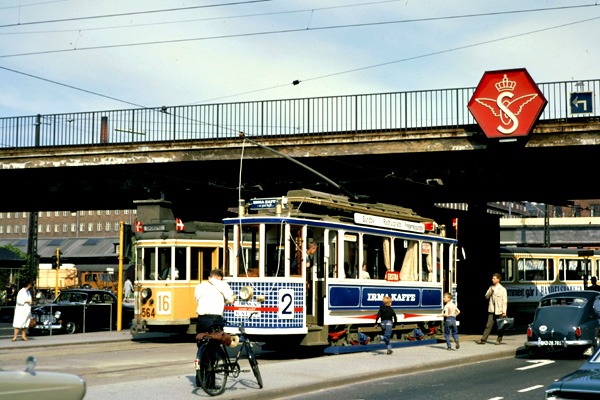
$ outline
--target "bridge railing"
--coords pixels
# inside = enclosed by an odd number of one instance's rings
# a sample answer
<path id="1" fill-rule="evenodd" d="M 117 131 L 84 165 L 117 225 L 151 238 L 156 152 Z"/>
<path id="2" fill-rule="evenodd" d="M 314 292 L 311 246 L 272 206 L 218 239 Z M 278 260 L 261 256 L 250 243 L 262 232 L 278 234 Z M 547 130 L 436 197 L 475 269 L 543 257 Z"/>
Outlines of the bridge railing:
<path id="1" fill-rule="evenodd" d="M 276 100 L 201 105 L 117 110 L 0 118 L 0 148 L 13 149 L 36 147 L 80 146 L 100 146 L 114 144 L 126 144 L 235 138 L 242 132 L 251 137 L 305 137 L 329 134 L 353 134 L 361 132 L 378 132 L 444 129 L 476 124 L 467 107 L 475 88 L 450 89 Z M 600 92 L 600 80 L 543 83 L 538 85 L 549 103 L 541 116 L 542 120 L 569 120 L 569 93 L 580 91 Z M 594 98 L 593 112 L 586 116 L 598 117 L 598 100 Z"/>

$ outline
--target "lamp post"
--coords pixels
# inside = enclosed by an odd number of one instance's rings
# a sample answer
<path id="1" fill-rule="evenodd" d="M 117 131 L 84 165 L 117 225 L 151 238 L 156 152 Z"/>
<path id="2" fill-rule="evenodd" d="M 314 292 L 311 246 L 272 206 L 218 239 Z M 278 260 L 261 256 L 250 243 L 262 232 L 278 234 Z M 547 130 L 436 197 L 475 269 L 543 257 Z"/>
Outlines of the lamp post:
<path id="1" fill-rule="evenodd" d="M 578 250 L 578 256 L 584 258 L 584 266 L 583 285 L 583 289 L 585 290 L 587 286 L 588 273 L 589 265 L 589 257 L 593 256 L 594 254 L 594 250 Z"/>

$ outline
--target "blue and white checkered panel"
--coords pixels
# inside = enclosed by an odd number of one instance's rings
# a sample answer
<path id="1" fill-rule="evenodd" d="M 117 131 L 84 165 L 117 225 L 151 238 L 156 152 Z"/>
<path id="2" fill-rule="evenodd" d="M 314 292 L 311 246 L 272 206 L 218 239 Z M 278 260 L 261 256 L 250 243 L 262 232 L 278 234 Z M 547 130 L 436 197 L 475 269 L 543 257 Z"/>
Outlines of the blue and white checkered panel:
<path id="1" fill-rule="evenodd" d="M 252 286 L 254 293 L 253 300 L 246 302 L 238 299 L 233 306 L 233 310 L 225 310 L 224 317 L 230 326 L 236 326 L 243 321 L 246 328 L 304 328 L 305 313 L 304 300 L 304 283 L 276 282 L 252 281 L 246 280 L 236 282 L 229 281 L 230 286 L 236 296 L 243 286 Z M 265 296 L 265 302 L 259 302 L 255 299 L 261 295 Z M 250 321 L 246 320 L 251 313 L 258 310 L 258 314 L 254 315 Z M 226 308 L 232 306 L 227 304 Z"/>

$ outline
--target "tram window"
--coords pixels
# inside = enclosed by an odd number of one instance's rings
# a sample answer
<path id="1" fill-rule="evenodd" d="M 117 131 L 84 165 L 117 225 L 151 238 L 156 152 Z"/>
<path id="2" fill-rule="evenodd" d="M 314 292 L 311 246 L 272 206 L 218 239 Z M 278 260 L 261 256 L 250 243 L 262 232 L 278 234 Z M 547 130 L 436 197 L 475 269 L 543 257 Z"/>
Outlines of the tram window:
<path id="1" fill-rule="evenodd" d="M 344 277 L 353 279 L 357 278 L 359 269 L 358 262 L 358 235 L 354 234 L 344 234 Z"/>
<path id="2" fill-rule="evenodd" d="M 290 263 L 290 276 L 301 276 L 302 272 L 301 268 L 299 267 L 303 258 L 302 251 L 302 239 L 303 235 L 302 226 L 296 226 L 292 225 L 290 228 L 290 240 L 289 251 L 290 253 L 288 258 Z"/>
<path id="3" fill-rule="evenodd" d="M 244 251 L 240 252 L 238 265 L 238 277 L 259 277 L 259 245 L 260 247 L 259 238 L 259 226 L 244 225 L 242 229 L 242 235 L 241 242 L 250 244 L 250 247 L 244 247 Z"/>
<path id="4" fill-rule="evenodd" d="M 412 241 L 404 239 L 394 239 L 395 261 L 395 270 L 400 270 L 400 280 L 407 281 L 419 281 L 419 246 L 417 241 Z"/>
<path id="5" fill-rule="evenodd" d="M 433 282 L 433 248 L 432 243 L 423 242 L 422 244 L 421 255 L 422 281 L 427 282 Z"/>
<path id="6" fill-rule="evenodd" d="M 171 272 L 171 266 L 173 265 L 171 257 L 171 247 L 158 247 L 158 264 L 159 262 L 158 268 L 159 272 L 158 279 L 167 279 Z"/>
<path id="7" fill-rule="evenodd" d="M 266 225 L 265 237 L 266 241 L 265 276 L 271 277 L 276 276 L 283 277 L 285 274 L 285 259 L 284 226 L 280 225 Z"/>
<path id="8" fill-rule="evenodd" d="M 501 272 L 500 272 L 504 278 L 505 283 L 506 282 L 510 282 L 514 281 L 514 258 L 502 257 L 500 263 L 501 261 Z"/>
<path id="9" fill-rule="evenodd" d="M 328 244 L 329 248 L 328 265 L 328 276 L 333 278 L 338 276 L 338 258 L 337 246 L 338 240 L 338 232 L 334 230 L 330 230 L 328 234 Z"/>
<path id="10" fill-rule="evenodd" d="M 143 248 L 144 257 L 143 260 L 143 276 L 144 280 L 152 280 L 156 279 L 155 277 L 156 255 L 156 248 Z"/>
<path id="11" fill-rule="evenodd" d="M 386 271 L 390 270 L 391 266 L 390 238 L 365 234 L 363 237 L 363 261 L 367 266 L 367 271 L 371 279 L 385 279 Z"/>
<path id="12" fill-rule="evenodd" d="M 548 280 L 548 270 L 550 269 L 549 265 L 552 265 L 551 260 L 545 259 L 520 258 L 517 263 L 517 272 L 519 281 L 529 281 Z"/>
<path id="13" fill-rule="evenodd" d="M 584 259 L 559 259 L 559 280 L 567 281 L 572 280 L 579 280 L 583 277 L 584 273 Z"/>
<path id="14" fill-rule="evenodd" d="M 171 279 L 183 280 L 187 280 L 187 265 L 186 267 L 187 259 L 187 248 L 181 247 L 175 248 L 175 260 L 174 267 L 177 273 L 171 275 Z"/>

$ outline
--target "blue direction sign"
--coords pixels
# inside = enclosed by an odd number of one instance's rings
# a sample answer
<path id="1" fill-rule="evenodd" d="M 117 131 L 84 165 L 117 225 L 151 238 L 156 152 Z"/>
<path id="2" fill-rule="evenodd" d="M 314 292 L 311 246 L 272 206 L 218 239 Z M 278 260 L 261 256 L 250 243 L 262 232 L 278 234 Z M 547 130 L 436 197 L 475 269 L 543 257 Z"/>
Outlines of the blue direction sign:
<path id="1" fill-rule="evenodd" d="M 569 96 L 569 107 L 571 115 L 585 114 L 589 114 L 593 113 L 593 92 L 589 91 L 590 92 L 571 92 Z"/>

